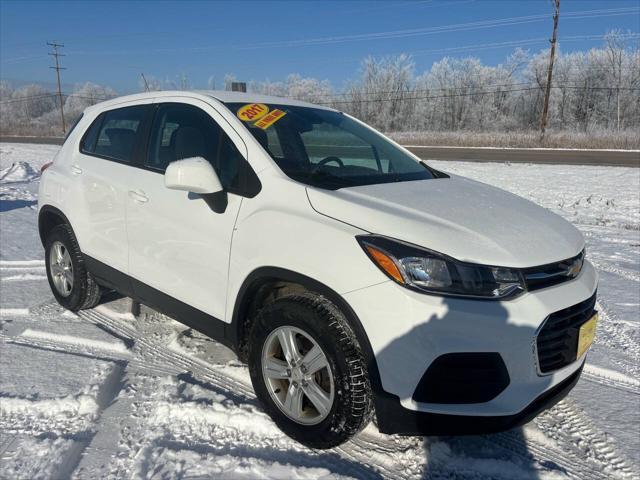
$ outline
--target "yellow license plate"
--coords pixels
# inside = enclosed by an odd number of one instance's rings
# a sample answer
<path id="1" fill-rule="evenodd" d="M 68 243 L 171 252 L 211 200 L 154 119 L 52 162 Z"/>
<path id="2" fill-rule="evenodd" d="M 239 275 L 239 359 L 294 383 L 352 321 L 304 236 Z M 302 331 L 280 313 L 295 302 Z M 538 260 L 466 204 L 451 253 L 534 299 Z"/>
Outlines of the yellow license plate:
<path id="1" fill-rule="evenodd" d="M 595 313 L 588 321 L 581 326 L 579 332 L 577 354 L 577 358 L 581 358 L 591 345 L 594 340 L 596 332 L 596 327 L 598 319 L 598 313 Z"/>

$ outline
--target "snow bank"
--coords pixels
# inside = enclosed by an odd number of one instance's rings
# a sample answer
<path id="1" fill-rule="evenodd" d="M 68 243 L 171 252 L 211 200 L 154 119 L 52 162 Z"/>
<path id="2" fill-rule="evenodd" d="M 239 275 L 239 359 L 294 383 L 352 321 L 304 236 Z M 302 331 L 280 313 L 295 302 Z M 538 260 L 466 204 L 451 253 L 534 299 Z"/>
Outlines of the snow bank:
<path id="1" fill-rule="evenodd" d="M 4 397 L 0 403 L 0 416 L 4 417 L 24 415 L 28 415 L 32 417 L 47 417 L 64 416 L 70 418 L 81 416 L 92 416 L 96 414 L 98 410 L 98 406 L 94 398 L 88 395 L 83 395 L 71 396 L 55 399 L 33 400 L 28 399 Z"/>
<path id="2" fill-rule="evenodd" d="M 37 171 L 33 169 L 29 163 L 22 161 L 15 163 L 8 167 L 0 170 L 0 183 L 4 184 L 29 182 L 37 179 L 40 175 Z"/>

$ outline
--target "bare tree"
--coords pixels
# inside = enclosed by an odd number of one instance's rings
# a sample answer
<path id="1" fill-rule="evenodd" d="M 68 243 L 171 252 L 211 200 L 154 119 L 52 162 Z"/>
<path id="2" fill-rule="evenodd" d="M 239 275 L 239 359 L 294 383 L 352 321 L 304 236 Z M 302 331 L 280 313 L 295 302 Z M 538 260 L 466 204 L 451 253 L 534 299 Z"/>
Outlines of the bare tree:
<path id="1" fill-rule="evenodd" d="M 611 70 L 616 93 L 616 129 L 620 131 L 620 90 L 622 86 L 622 73 L 625 45 L 624 41 L 619 30 L 615 30 L 608 33 L 605 38 L 607 65 Z"/>

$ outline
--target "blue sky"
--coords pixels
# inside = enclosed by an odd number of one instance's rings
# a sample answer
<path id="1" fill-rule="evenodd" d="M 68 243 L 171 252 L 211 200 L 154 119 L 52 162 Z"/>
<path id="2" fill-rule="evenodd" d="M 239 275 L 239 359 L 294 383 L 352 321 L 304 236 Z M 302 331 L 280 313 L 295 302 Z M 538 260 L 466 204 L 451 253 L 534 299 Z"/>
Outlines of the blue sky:
<path id="1" fill-rule="evenodd" d="M 88 81 L 111 86 L 120 93 L 137 92 L 140 73 L 178 83 L 183 73 L 193 88 L 206 88 L 212 78 L 219 89 L 226 73 L 233 73 L 241 80 L 283 80 L 290 72 L 330 80 L 338 90 L 357 75 L 361 60 L 368 55 L 378 56 L 406 52 L 413 55 L 417 73 L 422 73 L 443 56 L 477 56 L 486 64 L 499 64 L 518 44 L 534 52 L 543 48 L 551 30 L 551 0 L 428 0 L 299 2 L 295 1 L 227 2 L 174 1 L 154 2 L 95 1 L 73 2 L 0 0 L 0 78 L 16 83 L 35 82 L 51 85 L 55 76 L 45 42 L 54 40 L 65 44 L 62 76 L 67 91 L 76 83 Z M 601 36 L 612 28 L 640 32 L 640 0 L 562 0 L 559 33 L 561 49 L 565 51 L 584 50 L 602 44 Z"/>

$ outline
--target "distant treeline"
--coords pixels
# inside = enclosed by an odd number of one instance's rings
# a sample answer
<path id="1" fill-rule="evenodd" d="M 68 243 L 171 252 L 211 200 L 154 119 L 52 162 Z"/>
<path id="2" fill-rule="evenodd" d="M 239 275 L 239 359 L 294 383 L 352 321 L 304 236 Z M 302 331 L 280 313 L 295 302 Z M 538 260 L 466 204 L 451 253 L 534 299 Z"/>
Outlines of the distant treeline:
<path id="1" fill-rule="evenodd" d="M 331 106 L 347 112 L 386 132 L 529 132 L 538 130 L 545 89 L 549 54 L 547 49 L 533 55 L 518 48 L 499 66 L 486 66 L 474 57 L 459 59 L 447 57 L 433 64 L 430 70 L 417 75 L 411 56 L 402 55 L 378 59 L 370 57 L 363 61 L 359 77 L 349 83 L 340 93 L 328 81 L 291 74 L 282 82 L 248 82 L 249 91 L 294 98 Z M 585 52 L 558 53 L 554 68 L 550 102 L 549 127 L 550 132 L 571 131 L 581 134 L 615 132 L 620 139 L 640 130 L 640 49 L 636 35 L 614 31 L 606 35 L 602 46 Z M 0 86 L 0 134 L 45 135 L 61 134 L 61 125 L 58 98 L 50 91 L 36 85 L 14 88 L 4 81 Z M 65 117 L 69 124 L 86 106 L 118 95 L 112 88 L 86 83 L 64 96 Z M 148 76 L 140 88 L 153 90 L 176 89 L 173 83 Z M 225 77 L 225 88 L 236 79 L 232 74 Z M 187 89 L 190 85 L 183 79 L 179 88 Z"/>

